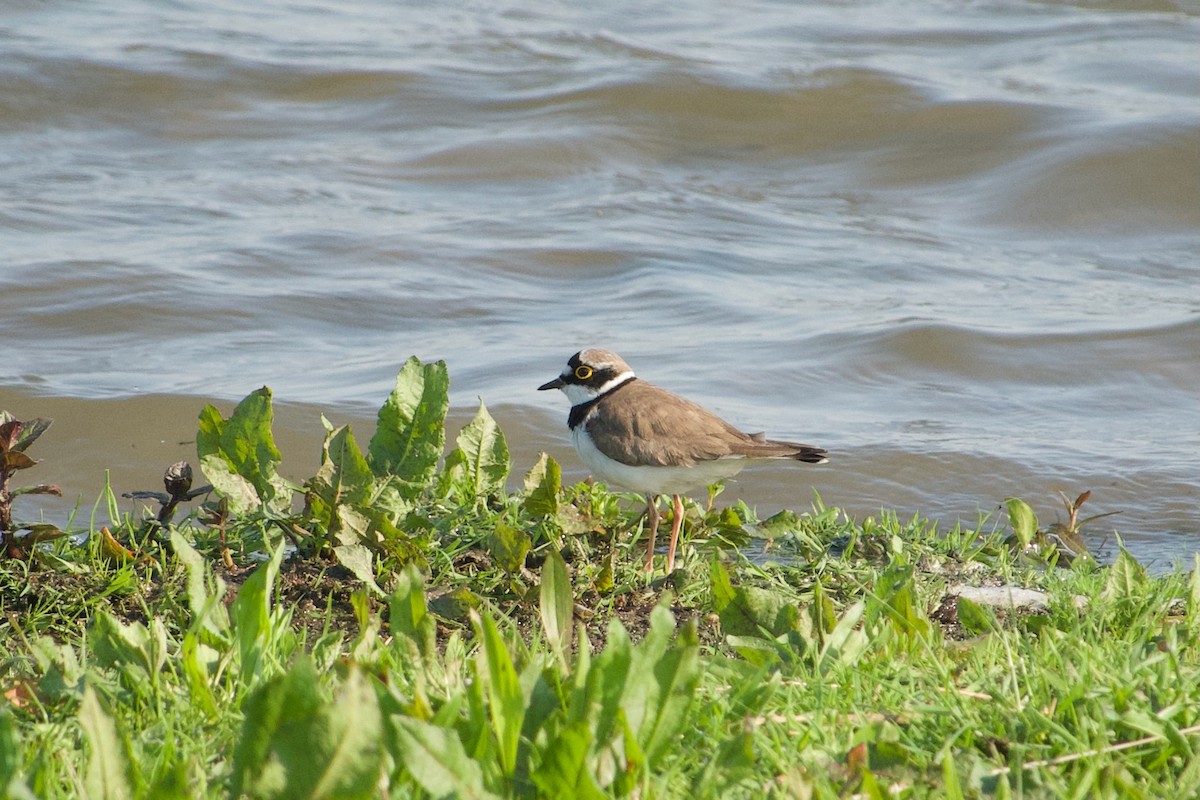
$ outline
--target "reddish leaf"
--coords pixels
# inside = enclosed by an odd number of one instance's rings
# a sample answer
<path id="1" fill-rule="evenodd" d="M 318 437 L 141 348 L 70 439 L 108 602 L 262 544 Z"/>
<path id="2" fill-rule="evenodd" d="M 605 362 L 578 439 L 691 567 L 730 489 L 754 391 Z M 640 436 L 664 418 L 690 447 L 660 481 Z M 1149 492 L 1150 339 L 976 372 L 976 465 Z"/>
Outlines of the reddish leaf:
<path id="1" fill-rule="evenodd" d="M 136 554 L 117 541 L 107 526 L 101 528 L 102 543 L 101 543 L 103 552 L 111 559 L 120 563 L 127 563 L 133 561 L 137 558 Z"/>
<path id="2" fill-rule="evenodd" d="M 12 490 L 10 494 L 14 497 L 26 494 L 47 494 L 61 497 L 64 493 L 58 485 L 42 484 L 40 485 L 22 487 Z"/>
<path id="3" fill-rule="evenodd" d="M 852 774 L 856 774 L 860 773 L 868 766 L 869 756 L 869 751 L 866 742 L 858 744 L 847 753 L 846 762 L 848 768 Z"/>
<path id="4" fill-rule="evenodd" d="M 36 698 L 36 694 L 34 688 L 27 682 L 23 680 L 18 680 L 18 682 L 6 689 L 3 693 L 3 697 L 8 701 L 10 705 L 16 708 L 24 708 L 31 705 Z"/>
<path id="5" fill-rule="evenodd" d="M 10 420 L 0 425 L 0 452 L 6 452 L 13 448 L 18 440 L 23 423 L 17 420 Z"/>

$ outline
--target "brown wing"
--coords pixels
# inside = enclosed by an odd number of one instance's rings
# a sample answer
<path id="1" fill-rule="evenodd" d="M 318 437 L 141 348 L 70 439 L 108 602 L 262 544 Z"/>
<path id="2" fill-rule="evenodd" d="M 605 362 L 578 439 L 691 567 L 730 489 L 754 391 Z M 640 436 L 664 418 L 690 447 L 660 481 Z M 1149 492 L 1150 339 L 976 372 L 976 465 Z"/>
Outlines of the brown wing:
<path id="1" fill-rule="evenodd" d="M 787 457 L 797 452 L 788 445 L 749 436 L 698 405 L 639 379 L 623 387 L 611 397 L 602 398 L 586 423 L 596 445 L 606 456 L 625 464 L 659 466 L 665 465 L 688 466 L 729 456 L 762 457 Z M 612 404 L 621 403 L 622 415 L 611 414 Z"/>

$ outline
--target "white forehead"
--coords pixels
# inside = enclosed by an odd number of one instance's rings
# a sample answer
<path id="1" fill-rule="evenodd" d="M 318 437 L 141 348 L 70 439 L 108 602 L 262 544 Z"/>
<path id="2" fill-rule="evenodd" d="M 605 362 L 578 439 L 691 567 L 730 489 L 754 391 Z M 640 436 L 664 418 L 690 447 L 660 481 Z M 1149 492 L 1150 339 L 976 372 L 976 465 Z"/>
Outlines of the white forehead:
<path id="1" fill-rule="evenodd" d="M 629 366 L 618 354 L 609 350 L 594 348 L 582 350 L 578 355 L 579 361 L 597 370 L 611 369 L 618 373 L 632 372 Z"/>

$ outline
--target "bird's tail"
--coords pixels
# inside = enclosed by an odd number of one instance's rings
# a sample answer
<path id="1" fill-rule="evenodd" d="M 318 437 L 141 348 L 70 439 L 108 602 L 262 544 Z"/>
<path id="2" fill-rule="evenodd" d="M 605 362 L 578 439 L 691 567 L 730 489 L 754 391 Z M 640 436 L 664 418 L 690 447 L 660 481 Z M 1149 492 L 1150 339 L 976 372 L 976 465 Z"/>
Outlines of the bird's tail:
<path id="1" fill-rule="evenodd" d="M 825 449 L 808 445 L 797 445 L 797 451 L 789 458 L 807 463 L 819 464 L 828 462 L 827 452 Z"/>
<path id="2" fill-rule="evenodd" d="M 754 442 L 758 451 L 755 455 L 763 457 L 788 458 L 807 463 L 821 464 L 828 461 L 826 449 L 806 444 L 784 441 L 767 439 L 763 433 L 750 434 L 750 439 Z"/>

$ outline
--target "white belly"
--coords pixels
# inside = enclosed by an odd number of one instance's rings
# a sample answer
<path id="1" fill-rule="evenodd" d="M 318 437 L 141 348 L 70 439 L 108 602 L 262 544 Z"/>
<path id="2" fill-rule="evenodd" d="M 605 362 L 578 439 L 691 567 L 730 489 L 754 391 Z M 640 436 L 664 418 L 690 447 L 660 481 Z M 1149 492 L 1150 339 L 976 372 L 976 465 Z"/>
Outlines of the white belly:
<path id="1" fill-rule="evenodd" d="M 700 463 L 692 467 L 646 466 L 632 466 L 613 460 L 602 453 L 583 432 L 584 425 L 579 425 L 572 432 L 573 443 L 579 455 L 595 476 L 610 484 L 641 493 L 654 495 L 663 494 L 680 494 L 736 475 L 747 465 L 748 458 L 726 458 Z"/>

